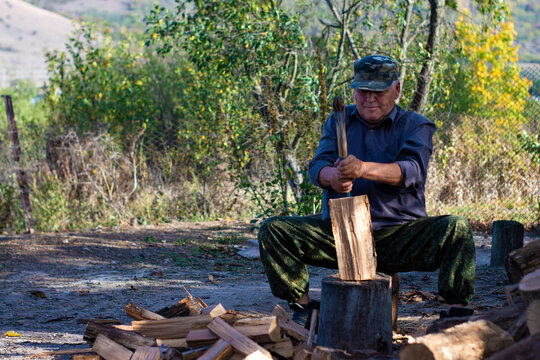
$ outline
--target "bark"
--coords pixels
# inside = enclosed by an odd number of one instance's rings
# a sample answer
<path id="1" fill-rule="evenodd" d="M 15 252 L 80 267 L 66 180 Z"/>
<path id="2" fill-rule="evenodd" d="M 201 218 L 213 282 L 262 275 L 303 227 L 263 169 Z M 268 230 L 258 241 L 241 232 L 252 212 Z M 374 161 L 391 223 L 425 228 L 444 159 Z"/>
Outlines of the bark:
<path id="1" fill-rule="evenodd" d="M 421 113 L 426 103 L 433 75 L 435 62 L 438 51 L 438 47 L 440 40 L 440 33 L 442 22 L 442 14 L 445 3 L 444 0 L 429 0 L 431 10 L 430 15 L 429 34 L 426 46 L 427 57 L 424 61 L 423 65 L 417 80 L 416 89 L 410 106 L 410 110 Z"/>

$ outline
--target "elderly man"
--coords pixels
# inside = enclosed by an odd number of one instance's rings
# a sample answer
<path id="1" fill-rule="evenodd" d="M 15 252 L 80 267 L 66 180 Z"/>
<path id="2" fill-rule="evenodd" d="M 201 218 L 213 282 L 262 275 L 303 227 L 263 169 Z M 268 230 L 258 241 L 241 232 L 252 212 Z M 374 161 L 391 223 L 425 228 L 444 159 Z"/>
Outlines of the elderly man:
<path id="1" fill-rule="evenodd" d="M 346 132 L 349 156 L 339 161 L 336 134 L 336 117 L 333 113 L 325 123 L 317 151 L 309 166 L 309 174 L 312 182 L 323 189 L 323 218 L 305 217 L 275 217 L 267 219 L 261 226 L 259 233 L 261 257 L 273 294 L 289 302 L 295 320 L 305 323 L 311 311 L 319 305 L 309 297 L 309 282 L 306 264 L 337 269 L 336 254 L 329 213 L 328 200 L 350 192 L 352 196 L 366 194 L 369 199 L 379 272 L 433 271 L 440 269 L 438 284 L 440 294 L 448 305 L 448 312 L 441 312 L 441 316 L 469 315 L 473 311 L 462 307 L 468 303 L 474 291 L 475 261 L 475 248 L 469 223 L 464 218 L 450 215 L 430 217 L 426 213 L 424 192 L 429 158 L 432 152 L 432 138 L 436 126 L 420 114 L 408 111 L 394 104 L 400 93 L 397 63 L 390 57 L 374 55 L 357 60 L 354 65 L 354 80 L 350 85 L 354 92 L 355 105 L 346 106 Z"/>

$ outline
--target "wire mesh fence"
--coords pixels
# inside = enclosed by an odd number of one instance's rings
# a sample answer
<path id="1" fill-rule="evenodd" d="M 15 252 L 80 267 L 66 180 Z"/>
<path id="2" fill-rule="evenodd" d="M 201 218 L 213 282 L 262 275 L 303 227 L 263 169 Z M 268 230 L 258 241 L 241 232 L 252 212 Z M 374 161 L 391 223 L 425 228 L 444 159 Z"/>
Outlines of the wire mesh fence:
<path id="1" fill-rule="evenodd" d="M 204 162 L 211 156 L 222 156 L 218 153 L 185 160 L 189 149 L 180 122 L 164 119 L 163 124 L 138 135 L 133 133 L 132 147 L 120 146 L 104 133 L 91 136 L 70 132 L 60 137 L 49 137 L 38 120 L 25 122 L 19 128 L 22 150 L 22 162 L 33 190 L 33 205 L 40 208 L 41 216 L 55 223 L 58 229 L 65 228 L 67 222 L 81 222 L 104 216 L 133 218 L 142 222 L 158 222 L 179 219 L 197 212 L 207 212 L 213 207 L 219 212 L 236 211 L 231 203 L 236 201 L 232 195 L 237 184 L 217 181 L 195 182 L 190 174 L 203 169 Z M 427 205 L 429 214 L 457 213 L 466 217 L 480 229 L 487 229 L 492 221 L 501 219 L 521 221 L 529 230 L 538 230 L 540 219 L 540 158 L 538 147 L 540 108 L 540 64 L 521 64 L 521 78 L 528 79 L 530 86 L 528 95 L 520 102 L 513 98 L 504 99 L 488 98 L 480 108 L 458 110 L 450 104 L 431 108 L 425 115 L 438 125 L 427 184 Z M 5 132 L 0 137 L 0 229 L 19 215 L 14 209 L 18 188 L 9 138 Z M 81 202 L 77 210 L 67 210 L 69 201 L 77 201 L 94 197 L 94 206 L 87 206 Z M 511 94 L 515 84 L 508 80 L 496 94 Z M 126 215 L 125 203 L 134 199 L 136 193 L 139 206 Z M 55 172 L 60 182 L 46 176 Z M 216 173 L 226 172 L 226 168 L 214 169 Z M 99 205 L 110 209 L 106 215 Z M 0 129 L 8 130 L 5 124 L 0 124 Z"/>

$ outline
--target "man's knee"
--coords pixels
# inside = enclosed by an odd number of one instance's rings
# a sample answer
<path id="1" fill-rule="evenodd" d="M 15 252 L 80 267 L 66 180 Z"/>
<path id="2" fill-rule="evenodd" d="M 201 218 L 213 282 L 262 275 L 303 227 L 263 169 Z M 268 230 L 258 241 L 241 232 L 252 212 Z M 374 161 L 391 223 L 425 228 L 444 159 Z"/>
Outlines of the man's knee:
<path id="1" fill-rule="evenodd" d="M 281 229 L 284 222 L 282 217 L 277 216 L 275 217 L 271 217 L 264 220 L 261 224 L 258 234 L 258 240 L 260 245 L 270 240 L 271 238 L 271 234 L 277 230 Z"/>
<path id="2" fill-rule="evenodd" d="M 464 236 L 468 237 L 472 235 L 472 232 L 471 227 L 468 221 L 468 220 L 461 216 L 455 215 L 449 215 L 448 218 L 448 222 L 449 226 L 453 229 L 455 234 L 457 235 Z"/>

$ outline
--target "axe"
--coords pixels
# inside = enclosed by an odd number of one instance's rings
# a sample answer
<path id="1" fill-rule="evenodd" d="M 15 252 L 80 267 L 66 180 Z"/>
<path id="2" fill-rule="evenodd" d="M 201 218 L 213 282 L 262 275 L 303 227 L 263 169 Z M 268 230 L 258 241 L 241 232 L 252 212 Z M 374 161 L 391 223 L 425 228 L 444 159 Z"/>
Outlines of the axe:
<path id="1" fill-rule="evenodd" d="M 347 156 L 347 142 L 345 120 L 346 114 L 345 109 L 344 102 L 342 98 L 336 95 L 333 100 L 333 110 L 336 117 L 336 131 L 338 147 L 338 152 L 339 160 L 344 160 Z M 344 195 L 350 198 L 350 192 Z"/>

